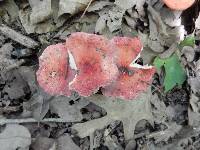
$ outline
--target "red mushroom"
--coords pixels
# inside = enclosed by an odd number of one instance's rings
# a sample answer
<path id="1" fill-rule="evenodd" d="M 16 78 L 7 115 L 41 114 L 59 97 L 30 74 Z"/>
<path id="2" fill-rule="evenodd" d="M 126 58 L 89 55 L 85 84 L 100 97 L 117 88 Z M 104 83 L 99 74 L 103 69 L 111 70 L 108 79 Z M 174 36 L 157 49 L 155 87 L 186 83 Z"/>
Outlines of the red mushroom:
<path id="1" fill-rule="evenodd" d="M 194 0 L 163 0 L 164 3 L 170 8 L 174 10 L 184 10 L 190 7 L 191 5 L 192 7 L 192 4 L 196 1 Z"/>
<path id="2" fill-rule="evenodd" d="M 37 76 L 37 80 L 40 86 L 48 93 L 52 95 L 61 95 L 70 96 L 71 94 L 71 92 L 68 85 L 70 81 L 74 78 L 75 74 L 75 72 L 71 69 L 68 66 L 68 53 L 66 48 L 64 44 L 55 44 L 57 45 L 52 45 L 47 47 L 42 54 L 39 59 L 39 68 L 36 74 Z"/>
<path id="3" fill-rule="evenodd" d="M 116 50 L 114 46 L 111 44 L 109 40 L 102 36 L 93 34 L 90 34 L 79 32 L 75 33 L 73 33 L 66 41 L 66 46 L 67 48 L 74 58 L 77 69 L 77 73 L 76 76 L 73 81 L 69 84 L 71 90 L 77 91 L 80 95 L 85 96 L 89 96 L 97 91 L 100 87 L 104 87 L 112 82 L 116 79 L 118 75 L 118 71 L 117 67 L 115 63 Z"/>
<path id="4" fill-rule="evenodd" d="M 138 38 L 116 37 L 111 40 L 111 42 L 118 48 L 119 54 L 119 56 L 117 62 L 119 73 L 118 79 L 109 85 L 103 88 L 102 91 L 104 95 L 114 97 L 118 97 L 124 99 L 133 99 L 137 96 L 138 96 L 140 92 L 145 91 L 150 83 L 153 75 L 155 73 L 155 69 L 154 68 L 142 69 L 144 68 L 132 67 L 130 66 L 131 62 L 135 59 L 142 49 L 142 44 L 141 42 Z"/>
<path id="5" fill-rule="evenodd" d="M 110 42 L 115 46 L 119 57 L 117 57 L 117 61 L 116 61 L 118 66 L 129 66 L 134 59 L 139 55 L 142 49 L 142 44 L 139 38 L 135 37 L 134 38 L 124 37 L 114 37 Z"/>
<path id="6" fill-rule="evenodd" d="M 39 59 L 39 69 L 37 72 L 37 79 L 40 86 L 47 92 L 53 95 L 62 95 L 71 96 L 71 90 L 77 91 L 80 95 L 85 96 L 89 96 L 97 91 L 101 87 L 103 88 L 102 91 L 104 95 L 118 97 L 125 99 L 132 99 L 136 97 L 139 93 L 145 90 L 150 82 L 155 71 L 155 68 L 142 68 L 131 66 L 133 60 L 137 58 L 137 57 L 141 51 L 142 47 L 141 41 L 137 38 L 116 37 L 109 41 L 109 40 L 102 36 L 97 35 L 78 32 L 79 33 L 73 33 L 66 41 L 66 45 L 60 44 L 50 46 L 46 48 L 42 54 Z"/>

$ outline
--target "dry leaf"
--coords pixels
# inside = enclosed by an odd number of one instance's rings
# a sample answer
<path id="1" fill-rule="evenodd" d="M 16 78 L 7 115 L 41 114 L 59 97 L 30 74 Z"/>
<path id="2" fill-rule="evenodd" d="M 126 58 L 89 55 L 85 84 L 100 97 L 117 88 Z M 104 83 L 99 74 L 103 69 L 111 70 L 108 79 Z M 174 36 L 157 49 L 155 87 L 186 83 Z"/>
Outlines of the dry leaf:
<path id="1" fill-rule="evenodd" d="M 135 7 L 135 8 L 142 17 L 144 14 L 144 10 L 143 6 L 146 1 L 147 0 L 115 0 L 115 4 L 119 7 L 125 10 L 132 8 L 134 5 Z"/>
<path id="2" fill-rule="evenodd" d="M 113 5 L 113 3 L 106 1 L 95 1 L 95 2 L 91 4 L 87 11 L 90 12 L 101 10 L 103 7 Z"/>
<path id="3" fill-rule="evenodd" d="M 54 150 L 51 148 L 53 148 L 55 143 L 56 143 L 54 139 L 45 137 L 37 137 L 33 144 L 32 144 L 31 148 L 33 148 L 35 150 Z"/>
<path id="4" fill-rule="evenodd" d="M 32 11 L 30 15 L 30 21 L 32 24 L 36 24 L 44 21 L 49 19 L 51 17 L 52 13 L 51 4 L 51 0 L 49 0 L 37 1 L 37 3 L 31 2 L 34 0 L 29 0 L 29 3 L 31 3 Z"/>
<path id="5" fill-rule="evenodd" d="M 164 102 L 159 99 L 157 95 L 153 95 L 155 96 L 151 99 L 152 111 L 152 113 L 154 117 L 154 120 L 159 123 L 161 123 L 165 122 L 165 121 L 167 117 L 166 110 L 167 108 Z"/>
<path id="6" fill-rule="evenodd" d="M 11 77 L 14 79 L 11 81 L 7 81 L 7 83 L 4 88 L 3 91 L 7 93 L 10 99 L 17 99 L 21 98 L 27 94 L 31 92 L 30 91 L 29 87 L 27 83 L 17 71 L 13 71 L 11 75 Z"/>
<path id="7" fill-rule="evenodd" d="M 89 102 L 84 99 L 83 98 L 78 101 L 80 102 L 75 102 L 75 104 L 70 104 L 71 101 L 74 101 L 70 99 L 70 98 L 62 96 L 58 96 L 60 97 L 55 97 L 50 103 L 50 109 L 53 113 L 57 113 L 59 116 L 61 118 L 67 122 L 75 122 L 80 121 L 84 118 L 83 117 L 80 111 L 81 109 L 82 108 L 89 104 Z"/>
<path id="8" fill-rule="evenodd" d="M 192 92 L 190 99 L 190 103 L 191 107 L 188 108 L 188 112 L 189 124 L 190 126 L 197 127 L 200 125 L 199 116 L 200 118 L 200 112 L 199 114 L 200 108 L 200 101 L 199 97 L 198 97 L 194 94 Z M 198 81 L 197 83 L 199 83 Z"/>
<path id="9" fill-rule="evenodd" d="M 8 150 L 25 149 L 23 150 L 27 149 L 28 150 L 28 148 L 31 143 L 31 136 L 28 130 L 24 126 L 16 124 L 7 124 L 5 129 L 4 129 L 2 133 L 0 133 L 0 140 L 1 150 Z"/>
<path id="10" fill-rule="evenodd" d="M 126 11 L 120 8 L 115 6 L 116 7 L 106 8 L 104 9 L 98 13 L 100 17 L 100 18 L 97 23 L 96 26 L 96 31 L 100 31 L 99 32 L 103 31 L 105 27 L 104 24 L 106 21 L 107 23 L 107 25 L 111 33 L 112 32 L 120 29 L 122 24 L 122 19 L 125 12 Z"/>
<path id="11" fill-rule="evenodd" d="M 2 2 L 1 1 L 0 8 L 0 12 L 1 10 L 0 16 L 0 20 L 3 19 L 8 23 L 12 22 L 16 20 L 18 16 L 18 13 L 19 9 L 14 0 L 7 0 Z M 6 17 L 8 17 L 7 19 L 9 20 L 5 20 Z M 2 13 L 3 12 L 5 13 Z M 9 16 L 6 16 L 7 15 Z"/>
<path id="12" fill-rule="evenodd" d="M 47 0 L 39 1 L 29 0 L 30 5 L 32 9 L 28 8 L 21 9 L 19 12 L 20 21 L 28 34 L 36 32 L 37 33 L 42 34 L 40 33 L 45 33 L 53 31 L 58 27 L 62 26 L 65 21 L 71 16 L 85 9 L 90 1 L 91 0 L 65 0 L 55 1 Z"/>
<path id="13" fill-rule="evenodd" d="M 163 141 L 164 142 L 168 142 L 169 139 L 174 137 L 182 128 L 182 126 L 180 125 L 175 124 L 177 123 L 173 123 L 171 124 L 167 124 L 167 129 L 166 129 L 162 131 L 156 132 L 158 133 L 153 133 L 149 136 L 148 137 L 148 138 L 153 137 L 155 139 L 155 143 L 158 143 Z"/>
<path id="14" fill-rule="evenodd" d="M 44 118 L 44 117 L 48 111 L 49 109 L 49 101 L 51 98 L 51 96 L 44 92 L 45 91 L 39 90 L 34 94 L 33 94 L 31 98 L 28 102 L 24 102 L 23 105 L 24 111 L 28 111 L 32 113 L 32 115 L 35 119 L 39 121 Z"/>
<path id="15" fill-rule="evenodd" d="M 193 92 L 198 94 L 199 92 L 200 94 L 200 77 L 198 76 L 196 77 L 190 77 L 188 80 L 189 83 L 191 87 L 191 89 Z"/>
<path id="16" fill-rule="evenodd" d="M 71 135 L 66 134 L 58 138 L 57 143 L 58 141 L 57 147 L 58 149 L 56 150 L 81 150 L 73 141 L 70 136 Z"/>
<path id="17" fill-rule="evenodd" d="M 163 22 L 164 22 L 168 25 L 172 27 L 179 26 L 181 25 L 181 15 L 182 11 L 177 11 L 169 9 L 165 7 L 163 7 L 160 12 L 161 18 L 162 16 Z"/>
<path id="18" fill-rule="evenodd" d="M 32 24 L 30 21 L 30 19 L 31 9 L 29 8 L 25 9 L 21 9 L 19 12 L 19 17 L 22 24 L 25 30 L 28 34 L 33 33 L 40 33 L 38 34 L 50 32 L 54 31 L 56 27 L 55 26 L 51 20 L 46 20 L 45 22 L 41 22 L 37 24 Z"/>
<path id="19" fill-rule="evenodd" d="M 176 42 L 178 43 L 178 42 L 184 38 L 184 28 L 182 25 L 172 28 L 164 23 L 160 15 L 160 12 L 156 11 L 154 8 L 149 5 L 148 8 L 149 16 L 148 14 L 149 23 L 150 33 L 148 41 L 148 45 L 152 50 L 152 51 L 160 53 L 164 51 L 164 46 L 169 47 Z"/>
<path id="20" fill-rule="evenodd" d="M 82 138 L 91 135 L 95 130 L 102 129 L 112 122 L 116 120 L 122 121 L 124 129 L 124 135 L 126 139 L 127 140 L 133 138 L 135 127 L 135 126 L 139 120 L 145 119 L 152 123 L 153 120 L 151 111 L 150 106 L 150 99 L 152 98 L 151 91 L 152 90 L 148 90 L 148 91 L 143 93 L 138 97 L 134 100 L 130 101 L 125 101 L 121 99 L 118 99 L 110 98 L 100 95 L 95 95 L 88 98 L 90 101 L 101 107 L 105 109 L 107 113 L 107 115 L 101 118 L 89 121 L 88 122 L 75 124 L 72 128 L 78 131 L 78 135 Z"/>
<path id="21" fill-rule="evenodd" d="M 11 43 L 7 43 L 3 45 L 2 46 L 0 49 L 0 69 L 1 73 L 0 74 L 4 71 L 1 70 L 6 70 L 6 66 L 7 67 L 12 64 L 16 62 L 14 59 L 11 59 L 11 52 L 13 49 L 13 47 Z"/>
<path id="22" fill-rule="evenodd" d="M 109 135 L 105 137 L 104 140 L 104 145 L 108 147 L 109 149 L 110 150 L 124 150 L 122 146 L 115 140 Z"/>
<path id="23" fill-rule="evenodd" d="M 128 25 L 129 26 L 134 29 L 135 29 L 135 28 L 137 24 L 135 19 L 126 15 L 125 17 L 124 17 Z"/>
<path id="24" fill-rule="evenodd" d="M 60 0 L 59 4 L 59 8 L 58 17 L 64 14 L 70 14 L 72 15 L 80 11 L 84 10 L 85 7 L 86 9 L 88 2 L 89 4 L 90 0 Z"/>
<path id="25" fill-rule="evenodd" d="M 192 62 L 194 59 L 195 55 L 195 51 L 193 47 L 188 46 L 184 46 L 182 50 L 182 52 L 185 56 L 188 62 Z"/>
<path id="26" fill-rule="evenodd" d="M 108 26 L 110 31 L 112 32 L 117 30 L 121 28 L 122 20 L 123 16 L 125 12 L 125 11 L 116 7 L 113 7 L 113 9 L 108 11 L 108 14 L 109 18 L 107 20 L 107 26 Z"/>
<path id="27" fill-rule="evenodd" d="M 100 16 L 96 23 L 95 29 L 95 33 L 103 34 L 102 33 L 103 31 L 106 27 L 106 23 L 107 15 L 103 15 L 101 16 Z"/>
<path id="28" fill-rule="evenodd" d="M 35 70 L 34 66 L 22 66 L 18 69 L 19 71 L 19 72 L 22 77 L 27 83 L 28 84 L 30 89 L 32 93 L 35 93 L 38 87 L 37 86 L 36 79 Z"/>

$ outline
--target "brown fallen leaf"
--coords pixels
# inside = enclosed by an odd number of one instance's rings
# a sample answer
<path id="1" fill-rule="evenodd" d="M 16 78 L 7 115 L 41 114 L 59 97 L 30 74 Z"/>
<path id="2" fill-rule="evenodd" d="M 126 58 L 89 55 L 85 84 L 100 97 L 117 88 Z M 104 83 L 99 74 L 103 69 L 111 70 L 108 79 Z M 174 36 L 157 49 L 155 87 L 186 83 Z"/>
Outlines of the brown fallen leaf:
<path id="1" fill-rule="evenodd" d="M 74 143 L 69 134 L 64 134 L 64 135 L 58 138 L 57 141 L 58 145 L 57 143 L 57 150 L 82 150 Z"/>
<path id="2" fill-rule="evenodd" d="M 90 103 L 83 98 L 81 98 L 79 102 L 76 103 L 71 105 L 70 103 L 71 99 L 67 97 L 61 96 L 59 96 L 54 98 L 53 99 L 50 103 L 50 108 L 51 112 L 59 114 L 58 115 L 58 116 L 67 122 L 75 122 L 80 121 L 84 118 L 83 117 L 81 113 L 81 109 Z"/>
<path id="3" fill-rule="evenodd" d="M 0 140 L 1 150 L 8 150 L 23 149 L 27 149 L 31 143 L 31 136 L 29 131 L 28 130 L 28 129 L 21 125 L 15 124 L 7 124 L 5 129 L 0 134 Z"/>
<path id="4" fill-rule="evenodd" d="M 107 115 L 101 118 L 92 120 L 84 123 L 79 123 L 74 125 L 72 128 L 78 132 L 78 137 L 79 135 L 82 139 L 83 138 L 92 134 L 95 130 L 102 129 L 108 125 L 112 122 L 116 120 L 122 121 L 124 129 L 124 135 L 126 140 L 133 138 L 134 134 L 135 127 L 138 121 L 145 119 L 152 123 L 153 121 L 150 105 L 150 100 L 152 96 L 150 88 L 148 91 L 143 93 L 138 97 L 136 99 L 138 100 L 125 101 L 121 99 L 110 98 L 100 95 L 95 95 L 88 98 L 88 100 L 105 109 L 107 113 Z"/>

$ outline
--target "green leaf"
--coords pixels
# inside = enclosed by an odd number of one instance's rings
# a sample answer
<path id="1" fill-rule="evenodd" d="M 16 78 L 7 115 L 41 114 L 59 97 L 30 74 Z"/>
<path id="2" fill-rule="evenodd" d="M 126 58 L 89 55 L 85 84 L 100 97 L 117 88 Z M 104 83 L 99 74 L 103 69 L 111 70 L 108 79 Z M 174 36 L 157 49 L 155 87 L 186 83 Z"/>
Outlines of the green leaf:
<path id="1" fill-rule="evenodd" d="M 193 36 L 189 36 L 187 37 L 182 41 L 181 41 L 179 45 L 181 49 L 185 46 L 189 46 L 194 47 L 195 43 L 195 37 Z"/>
<path id="2" fill-rule="evenodd" d="M 186 75 L 185 71 L 182 66 L 177 55 L 175 54 L 172 55 L 172 56 L 166 59 L 162 59 L 158 57 L 156 57 L 153 64 L 154 64 L 158 71 L 160 71 L 161 67 L 163 66 L 165 70 L 165 77 L 164 82 L 165 92 L 167 92 L 172 89 L 175 87 L 173 86 L 179 85 L 179 86 L 183 84 L 183 83 L 186 79 Z"/>

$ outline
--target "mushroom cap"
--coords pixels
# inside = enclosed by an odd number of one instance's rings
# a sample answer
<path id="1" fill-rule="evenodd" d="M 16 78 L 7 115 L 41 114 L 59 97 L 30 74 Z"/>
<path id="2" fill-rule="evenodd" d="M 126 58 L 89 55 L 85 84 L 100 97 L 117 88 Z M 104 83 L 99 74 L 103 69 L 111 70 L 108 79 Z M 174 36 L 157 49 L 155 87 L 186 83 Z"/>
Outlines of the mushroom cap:
<path id="1" fill-rule="evenodd" d="M 37 80 L 40 86 L 48 93 L 52 95 L 61 95 L 70 96 L 71 94 L 71 92 L 68 85 L 70 81 L 74 78 L 75 74 L 75 72 L 71 69 L 68 66 L 68 55 L 67 50 L 64 44 L 60 43 L 61 44 L 51 45 L 47 47 L 39 58 L 39 68 L 36 74 L 37 76 Z"/>
<path id="2" fill-rule="evenodd" d="M 100 87 L 104 87 L 112 82 L 117 78 L 118 74 L 118 70 L 115 62 L 116 54 L 116 48 L 111 44 L 109 40 L 102 36 L 98 35 L 85 33 L 81 32 L 76 32 L 78 33 L 73 33 L 66 41 L 66 46 L 74 58 L 77 69 L 77 73 L 75 78 L 74 79 L 70 84 L 70 89 L 71 89 L 78 92 L 81 96 L 89 96 L 97 91 Z"/>
<path id="3" fill-rule="evenodd" d="M 109 40 L 104 37 L 99 35 L 78 32 L 72 34 L 66 41 L 65 45 L 61 43 L 60 44 L 52 45 L 47 47 L 42 54 L 39 59 L 39 68 L 37 72 L 37 80 L 40 86 L 48 93 L 52 95 L 63 95 L 70 96 L 72 90 L 76 91 L 82 96 L 89 96 L 97 91 L 101 87 L 104 95 L 108 96 L 117 97 L 125 99 L 132 99 L 136 97 L 141 92 L 146 90 L 151 81 L 152 77 L 155 72 L 155 68 L 147 68 L 145 69 L 133 66 L 131 66 L 133 61 L 140 53 L 142 49 L 142 44 L 139 38 L 115 37 L 111 40 Z"/>
<path id="4" fill-rule="evenodd" d="M 196 1 L 194 0 L 163 0 L 164 3 L 170 8 L 174 10 L 184 10 L 190 7 L 191 5 L 192 7 L 192 4 Z"/>
<path id="5" fill-rule="evenodd" d="M 141 69 L 130 67 L 125 69 L 127 70 L 126 71 L 122 69 L 122 70 L 117 80 L 111 84 L 102 89 L 103 94 L 107 96 L 114 97 L 122 98 L 123 99 L 130 100 L 134 99 L 142 92 L 146 90 L 150 83 L 155 72 L 155 70 L 154 68 L 146 69 Z"/>
<path id="6" fill-rule="evenodd" d="M 110 41 L 113 45 L 117 47 L 118 55 L 116 56 L 119 56 L 116 63 L 117 63 L 117 66 L 129 66 L 132 61 L 138 56 L 141 51 L 143 46 L 142 47 L 142 43 L 138 37 L 131 38 L 129 37 L 113 37 Z"/>
<path id="7" fill-rule="evenodd" d="M 116 37 L 111 40 L 111 43 L 117 47 L 118 54 L 117 63 L 119 74 L 118 78 L 113 82 L 109 85 L 103 88 L 102 91 L 104 95 L 114 97 L 118 97 L 124 99 L 133 99 L 138 96 L 141 92 L 146 90 L 152 79 L 153 74 L 155 73 L 155 68 L 151 67 L 147 69 L 132 67 L 130 65 L 134 59 L 136 59 L 142 49 L 142 44 L 139 38 L 135 37 L 136 38 L 120 37 Z"/>

